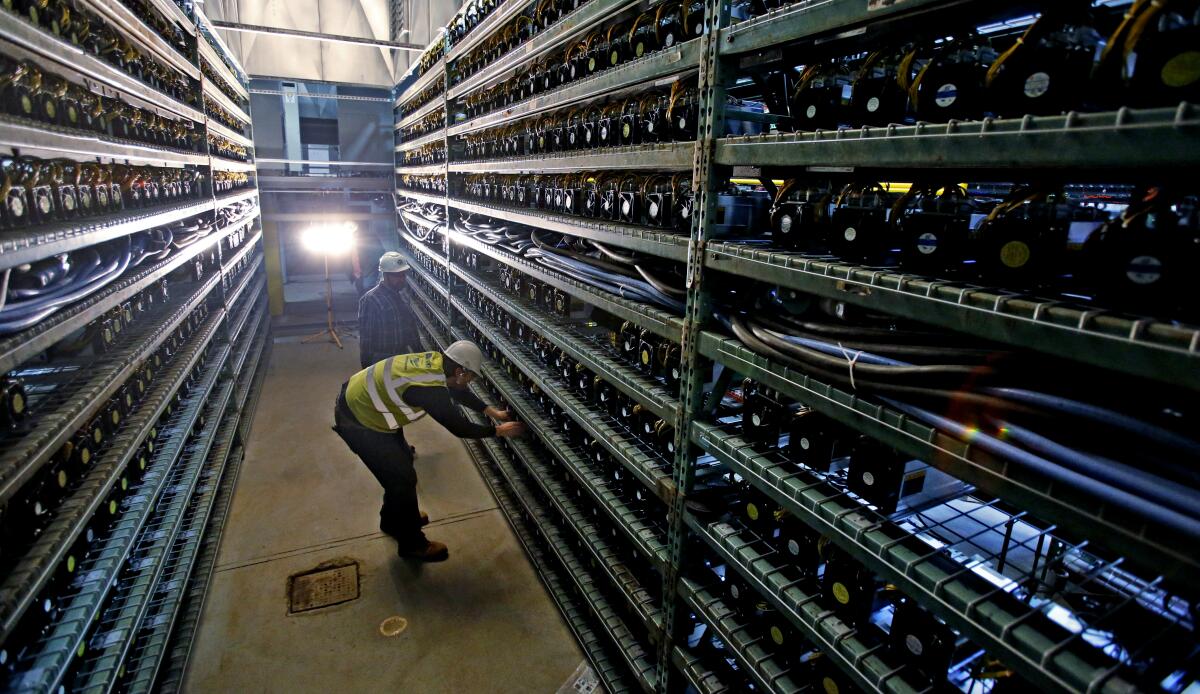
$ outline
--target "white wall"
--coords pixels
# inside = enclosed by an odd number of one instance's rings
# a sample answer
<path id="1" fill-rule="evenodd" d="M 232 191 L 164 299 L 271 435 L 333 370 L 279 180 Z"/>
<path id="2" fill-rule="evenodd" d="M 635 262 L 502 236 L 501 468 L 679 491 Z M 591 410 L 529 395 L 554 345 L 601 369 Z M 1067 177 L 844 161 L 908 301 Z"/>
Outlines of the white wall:
<path id="1" fill-rule="evenodd" d="M 406 10 L 407 24 L 410 33 L 400 37 L 401 41 L 415 43 L 426 47 L 435 36 L 439 29 L 445 26 L 462 5 L 462 0 L 396 0 L 404 4 Z M 396 51 L 395 62 L 395 76 L 402 76 L 408 69 L 410 65 L 419 59 L 420 52 Z"/>
<path id="2" fill-rule="evenodd" d="M 318 80 L 392 87 L 397 77 L 390 49 L 323 42 L 305 39 L 219 30 L 223 38 L 233 51 L 237 52 L 244 68 L 251 75 L 275 76 L 300 80 Z M 297 30 L 389 40 L 389 0 L 208 0 L 204 4 L 206 14 L 212 19 Z M 456 0 L 406 0 L 418 5 L 430 4 L 451 7 L 448 18 L 458 4 Z M 415 7 L 419 13 L 429 11 Z"/>

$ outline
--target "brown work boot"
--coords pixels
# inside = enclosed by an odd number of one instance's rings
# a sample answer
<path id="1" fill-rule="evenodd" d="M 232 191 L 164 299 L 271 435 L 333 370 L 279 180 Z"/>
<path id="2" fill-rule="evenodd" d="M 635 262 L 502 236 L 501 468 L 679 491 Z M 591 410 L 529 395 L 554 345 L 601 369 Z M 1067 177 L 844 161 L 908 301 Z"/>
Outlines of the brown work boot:
<path id="1" fill-rule="evenodd" d="M 448 549 L 446 545 L 442 543 L 434 541 L 428 541 L 424 547 L 414 550 L 399 550 L 398 554 L 401 558 L 410 559 L 427 562 L 439 562 L 448 559 Z"/>

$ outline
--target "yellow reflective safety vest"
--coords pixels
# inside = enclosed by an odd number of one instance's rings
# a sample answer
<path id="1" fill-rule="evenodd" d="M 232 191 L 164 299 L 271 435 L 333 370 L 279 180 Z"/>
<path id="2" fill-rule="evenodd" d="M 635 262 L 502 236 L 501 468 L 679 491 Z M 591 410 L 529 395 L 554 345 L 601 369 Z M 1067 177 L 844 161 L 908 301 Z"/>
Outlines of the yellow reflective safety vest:
<path id="1" fill-rule="evenodd" d="M 352 376 L 346 387 L 346 402 L 356 419 L 365 427 L 380 432 L 394 431 L 418 419 L 425 414 L 423 409 L 408 405 L 403 400 L 404 393 L 411 387 L 446 386 L 446 380 L 443 370 L 443 355 L 437 351 L 394 356 L 376 363 Z"/>

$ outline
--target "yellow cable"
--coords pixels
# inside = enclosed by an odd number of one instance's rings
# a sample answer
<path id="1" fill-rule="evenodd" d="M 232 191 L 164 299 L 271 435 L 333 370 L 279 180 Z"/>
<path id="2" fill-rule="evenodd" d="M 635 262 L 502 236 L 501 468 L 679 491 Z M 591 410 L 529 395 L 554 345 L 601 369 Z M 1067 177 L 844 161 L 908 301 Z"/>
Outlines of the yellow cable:
<path id="1" fill-rule="evenodd" d="M 1128 59 L 1135 51 L 1138 44 L 1149 26 L 1168 5 L 1170 0 L 1150 0 L 1149 5 L 1133 24 L 1124 43 L 1123 52 L 1123 66 L 1128 64 Z"/>
<path id="2" fill-rule="evenodd" d="M 999 74 L 1002 67 L 1026 42 L 1034 33 L 1038 28 L 1044 17 L 1043 15 L 1033 22 L 1021 36 L 1017 38 L 1015 42 L 997 58 L 989 68 L 986 75 L 985 86 L 990 87 Z"/>
<path id="3" fill-rule="evenodd" d="M 1151 0 L 1135 0 L 1123 16 L 1122 20 L 1110 36 L 1103 49 L 1098 64 L 1103 65 L 1107 64 L 1110 55 L 1117 45 L 1122 42 L 1122 38 L 1126 30 L 1136 19 L 1141 12 L 1148 4 Z"/>
<path id="4" fill-rule="evenodd" d="M 651 12 L 647 11 L 640 14 L 634 21 L 631 27 L 628 38 L 629 43 L 632 44 L 635 33 L 642 19 L 649 16 Z"/>
<path id="5" fill-rule="evenodd" d="M 919 49 L 915 47 L 904 56 L 898 65 L 896 80 L 899 87 L 906 92 L 910 91 L 911 83 L 911 74 L 912 67 L 916 59 Z"/>

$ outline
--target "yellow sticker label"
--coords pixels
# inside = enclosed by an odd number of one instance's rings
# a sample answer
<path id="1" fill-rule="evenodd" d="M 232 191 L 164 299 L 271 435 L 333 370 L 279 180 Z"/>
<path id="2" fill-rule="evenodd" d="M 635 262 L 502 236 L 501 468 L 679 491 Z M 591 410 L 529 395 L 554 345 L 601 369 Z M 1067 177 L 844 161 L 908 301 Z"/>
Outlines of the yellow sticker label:
<path id="1" fill-rule="evenodd" d="M 66 563 L 66 568 L 68 573 L 72 573 L 75 571 L 76 563 L 75 557 L 72 555 L 68 555 Z"/>
<path id="2" fill-rule="evenodd" d="M 642 57 L 644 53 L 644 45 L 642 42 L 638 42 L 636 46 L 635 53 L 638 58 Z"/>
<path id="3" fill-rule="evenodd" d="M 651 360 L 651 355 L 649 351 L 643 350 L 641 353 L 641 360 L 644 365 L 649 365 Z"/>
<path id="4" fill-rule="evenodd" d="M 838 602 L 844 605 L 849 604 L 850 600 L 850 593 L 846 586 L 840 582 L 835 582 L 832 587 L 832 591 L 835 598 Z"/>
<path id="5" fill-rule="evenodd" d="M 1031 256 L 1031 252 L 1029 246 L 1023 241 L 1010 241 L 1003 245 L 1000 251 L 1000 259 L 1005 266 L 1016 269 L 1023 267 L 1027 264 Z"/>
<path id="6" fill-rule="evenodd" d="M 748 517 L 752 520 L 758 521 L 760 514 L 759 509 L 755 503 L 747 503 L 746 508 L 746 512 Z"/>
<path id="7" fill-rule="evenodd" d="M 110 500 L 108 506 L 108 511 L 110 515 L 116 515 L 118 507 L 118 503 L 114 500 Z"/>
<path id="8" fill-rule="evenodd" d="M 822 686 L 826 694 L 839 694 L 839 688 L 836 682 L 834 682 L 830 677 L 824 677 L 822 680 Z"/>
<path id="9" fill-rule="evenodd" d="M 25 410 L 25 397 L 20 393 L 15 393 L 12 397 L 11 406 L 14 412 L 18 414 L 23 414 Z"/>
<path id="10" fill-rule="evenodd" d="M 773 642 L 777 645 L 782 646 L 785 640 L 783 631 L 777 626 L 772 626 L 770 629 L 770 635 Z"/>
<path id="11" fill-rule="evenodd" d="M 59 488 L 61 489 L 66 487 L 68 482 L 68 477 L 65 471 L 61 470 L 57 472 L 56 480 Z"/>
<path id="12" fill-rule="evenodd" d="M 1200 79 L 1200 51 L 1185 51 L 1176 55 L 1164 64 L 1161 71 L 1161 79 L 1164 85 L 1174 88 L 1180 88 L 1188 86 Z"/>
<path id="13" fill-rule="evenodd" d="M 81 449 L 80 458 L 85 465 L 90 463 L 91 454 L 88 448 Z"/>

